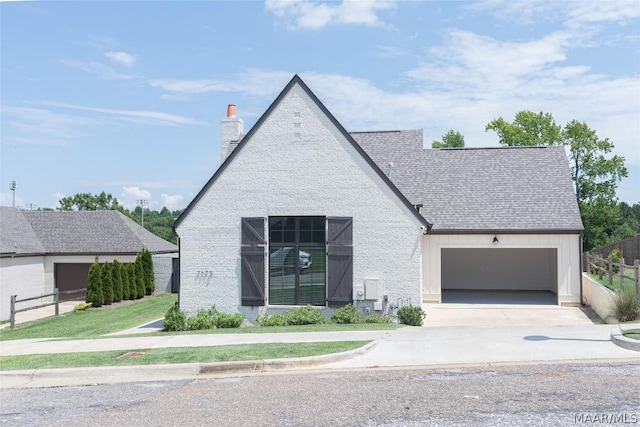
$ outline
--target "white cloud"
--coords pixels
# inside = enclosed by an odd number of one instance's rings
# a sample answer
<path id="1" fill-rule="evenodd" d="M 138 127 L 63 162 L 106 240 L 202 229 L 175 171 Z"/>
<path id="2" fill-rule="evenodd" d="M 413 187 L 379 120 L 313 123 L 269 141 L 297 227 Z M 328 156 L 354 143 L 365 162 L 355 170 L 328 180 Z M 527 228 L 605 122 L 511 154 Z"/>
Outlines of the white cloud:
<path id="1" fill-rule="evenodd" d="M 122 197 L 128 199 L 143 199 L 148 200 L 151 198 L 151 194 L 148 190 L 142 189 L 136 186 L 132 186 L 130 187 L 123 187 Z"/>
<path id="2" fill-rule="evenodd" d="M 162 204 L 163 206 L 170 210 L 174 210 L 178 209 L 181 205 L 182 200 L 184 199 L 184 196 L 179 194 L 173 195 L 169 195 L 165 193 L 161 193 Z"/>
<path id="3" fill-rule="evenodd" d="M 333 24 L 347 24 L 369 26 L 380 26 L 384 25 L 377 15 L 378 11 L 395 8 L 395 1 L 375 0 L 344 0 L 340 3 L 330 2 L 319 3 L 306 0 L 293 1 L 289 0 L 265 0 L 265 10 L 272 12 L 275 16 L 286 20 L 290 29 L 308 29 L 317 30 Z"/>
<path id="4" fill-rule="evenodd" d="M 206 126 L 210 124 L 198 120 L 183 116 L 156 111 L 138 110 L 132 110 L 114 109 L 77 105 L 63 102 L 51 101 L 31 101 L 34 104 L 75 110 L 104 113 L 110 117 L 114 117 L 120 120 L 159 126 L 201 125 Z"/>
<path id="5" fill-rule="evenodd" d="M 110 51 L 103 54 L 108 58 L 130 69 L 138 59 L 136 55 L 123 52 L 118 52 Z"/>
<path id="6" fill-rule="evenodd" d="M 382 59 L 386 59 L 402 57 L 407 55 L 407 52 L 405 50 L 395 47 L 389 46 L 377 45 L 373 54 L 373 56 Z"/>
<path id="7" fill-rule="evenodd" d="M 200 94 L 214 92 L 230 92 L 245 93 L 252 96 L 270 96 L 277 93 L 293 75 L 287 72 L 273 71 L 269 71 L 257 69 L 252 69 L 242 73 L 238 76 L 232 79 L 198 79 L 194 80 L 180 79 L 162 79 L 152 80 L 148 83 L 153 87 L 157 87 L 171 93 L 163 96 L 168 99 L 179 95 L 187 95 Z"/>
<path id="8" fill-rule="evenodd" d="M 97 75 L 101 78 L 107 80 L 128 80 L 134 78 L 135 75 L 119 73 L 112 68 L 99 62 L 93 61 L 85 62 L 87 61 L 67 60 L 63 60 L 60 62 L 69 67 L 79 69 L 88 73 Z"/>

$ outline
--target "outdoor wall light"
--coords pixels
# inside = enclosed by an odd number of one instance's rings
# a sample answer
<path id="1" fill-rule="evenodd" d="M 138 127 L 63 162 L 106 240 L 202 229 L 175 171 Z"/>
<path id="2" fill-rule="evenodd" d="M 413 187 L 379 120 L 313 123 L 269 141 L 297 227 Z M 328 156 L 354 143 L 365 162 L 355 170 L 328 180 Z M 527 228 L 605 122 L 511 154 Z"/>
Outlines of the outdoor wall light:
<path id="1" fill-rule="evenodd" d="M 492 244 L 499 244 L 499 241 L 496 235 L 494 235 L 494 237 L 492 241 Z"/>

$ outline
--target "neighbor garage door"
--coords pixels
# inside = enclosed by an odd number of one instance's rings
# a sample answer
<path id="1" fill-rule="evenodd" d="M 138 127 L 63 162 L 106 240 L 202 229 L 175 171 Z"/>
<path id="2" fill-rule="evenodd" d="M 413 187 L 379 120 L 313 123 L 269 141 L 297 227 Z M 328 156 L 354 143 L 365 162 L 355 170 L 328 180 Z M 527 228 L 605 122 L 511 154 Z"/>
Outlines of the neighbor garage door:
<path id="1" fill-rule="evenodd" d="M 60 294 L 60 301 L 73 300 L 85 300 L 88 272 L 91 264 L 87 263 L 55 263 L 54 265 L 55 285 L 60 292 L 72 290 L 81 289 L 81 291 L 69 294 Z"/>
<path id="2" fill-rule="evenodd" d="M 442 278 L 441 285 L 443 290 L 496 290 L 549 291 L 557 294 L 557 250 L 553 248 L 442 248 Z"/>

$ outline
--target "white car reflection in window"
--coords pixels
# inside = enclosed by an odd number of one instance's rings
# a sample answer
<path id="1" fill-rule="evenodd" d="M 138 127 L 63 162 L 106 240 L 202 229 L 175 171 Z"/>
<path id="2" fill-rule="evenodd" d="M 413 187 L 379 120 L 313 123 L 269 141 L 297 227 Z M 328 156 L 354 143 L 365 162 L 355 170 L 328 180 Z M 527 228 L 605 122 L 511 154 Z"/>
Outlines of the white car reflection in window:
<path id="1" fill-rule="evenodd" d="M 278 249 L 270 254 L 270 269 L 275 271 L 282 270 L 290 272 L 295 272 L 295 266 L 294 262 L 295 252 L 295 247 L 283 247 Z M 301 250 L 299 252 L 298 261 L 301 274 L 312 265 L 312 258 L 310 254 Z"/>

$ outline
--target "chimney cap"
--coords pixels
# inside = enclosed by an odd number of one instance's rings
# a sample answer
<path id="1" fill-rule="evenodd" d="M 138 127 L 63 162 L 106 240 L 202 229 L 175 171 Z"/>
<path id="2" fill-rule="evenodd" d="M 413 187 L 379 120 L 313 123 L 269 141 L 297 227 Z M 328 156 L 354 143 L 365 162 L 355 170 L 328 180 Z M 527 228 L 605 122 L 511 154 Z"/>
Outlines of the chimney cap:
<path id="1" fill-rule="evenodd" d="M 227 113 L 227 118 L 232 118 L 236 117 L 236 105 L 234 104 L 228 104 Z"/>

